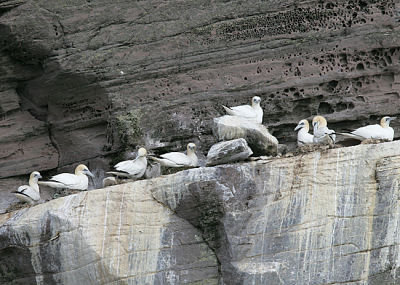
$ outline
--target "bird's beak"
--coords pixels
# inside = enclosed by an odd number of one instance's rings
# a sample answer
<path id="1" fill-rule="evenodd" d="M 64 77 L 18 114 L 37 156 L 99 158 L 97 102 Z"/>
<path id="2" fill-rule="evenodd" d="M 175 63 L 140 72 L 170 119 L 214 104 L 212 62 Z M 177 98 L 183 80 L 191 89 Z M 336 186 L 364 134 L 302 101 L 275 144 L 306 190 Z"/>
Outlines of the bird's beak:
<path id="1" fill-rule="evenodd" d="M 396 117 L 390 117 L 390 121 L 395 120 L 398 118 Z"/>
<path id="2" fill-rule="evenodd" d="M 86 170 L 86 174 L 87 174 L 93 178 L 96 177 L 88 170 Z"/>
<path id="3" fill-rule="evenodd" d="M 41 179 L 43 177 L 40 175 L 39 174 L 38 179 Z"/>
<path id="4" fill-rule="evenodd" d="M 300 124 L 296 126 L 294 130 L 295 131 L 299 130 L 302 126 Z"/>

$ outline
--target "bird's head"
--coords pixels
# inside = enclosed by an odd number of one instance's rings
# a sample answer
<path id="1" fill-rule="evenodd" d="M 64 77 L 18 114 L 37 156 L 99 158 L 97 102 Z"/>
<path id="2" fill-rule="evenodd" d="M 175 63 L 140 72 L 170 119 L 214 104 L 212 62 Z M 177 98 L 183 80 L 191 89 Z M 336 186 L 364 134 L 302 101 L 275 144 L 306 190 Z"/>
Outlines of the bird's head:
<path id="1" fill-rule="evenodd" d="M 42 178 L 41 174 L 37 171 L 35 171 L 31 173 L 30 176 L 30 180 L 33 181 L 38 181 L 38 179 Z"/>
<path id="2" fill-rule="evenodd" d="M 325 118 L 322 116 L 315 116 L 312 121 L 313 128 L 316 129 L 323 127 L 326 127 L 327 126 L 327 122 Z"/>
<path id="3" fill-rule="evenodd" d="M 187 151 L 190 152 L 195 152 L 196 150 L 196 145 L 193 143 L 188 143 L 187 147 Z"/>
<path id="4" fill-rule="evenodd" d="M 309 124 L 307 120 L 306 119 L 302 119 L 304 120 L 299 121 L 298 125 L 295 127 L 294 131 L 301 130 L 299 129 L 305 128 L 308 133 L 309 129 Z"/>
<path id="5" fill-rule="evenodd" d="M 142 147 L 143 148 L 139 148 L 138 152 L 138 156 L 140 157 L 144 157 L 147 156 L 147 151 L 146 149 Z"/>
<path id="6" fill-rule="evenodd" d="M 388 127 L 389 127 L 391 121 L 396 119 L 396 117 L 392 117 L 386 116 L 382 118 L 380 122 L 380 124 L 383 128 Z"/>
<path id="7" fill-rule="evenodd" d="M 252 99 L 252 106 L 255 106 L 260 104 L 261 100 L 261 98 L 257 96 L 254 96 Z"/>
<path id="8" fill-rule="evenodd" d="M 75 175 L 84 174 L 84 175 L 88 175 L 92 177 L 94 177 L 94 176 L 90 171 L 87 166 L 86 166 L 82 164 L 81 164 L 77 166 L 75 170 Z"/>

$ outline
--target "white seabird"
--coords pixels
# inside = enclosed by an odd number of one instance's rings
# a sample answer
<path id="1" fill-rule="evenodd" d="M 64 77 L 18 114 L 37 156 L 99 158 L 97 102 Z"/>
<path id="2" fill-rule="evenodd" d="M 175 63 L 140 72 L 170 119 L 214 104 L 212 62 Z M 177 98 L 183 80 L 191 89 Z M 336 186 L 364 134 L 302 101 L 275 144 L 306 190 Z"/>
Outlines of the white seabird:
<path id="1" fill-rule="evenodd" d="M 40 192 L 38 183 L 38 179 L 42 178 L 42 177 L 39 172 L 35 171 L 30 174 L 29 183 L 29 185 L 24 185 L 19 187 L 17 191 L 13 192 L 18 199 L 23 202 L 29 203 L 31 206 L 40 200 Z"/>
<path id="2" fill-rule="evenodd" d="M 116 171 L 106 172 L 109 174 L 115 175 L 121 177 L 132 178 L 136 179 L 142 177 L 145 173 L 147 165 L 147 152 L 145 148 L 140 148 L 138 151 L 138 156 L 133 160 L 129 160 L 120 162 L 114 166 L 114 167 Z"/>
<path id="3" fill-rule="evenodd" d="M 88 179 L 87 175 L 94 177 L 94 176 L 85 165 L 81 164 L 75 168 L 75 174 L 68 173 L 64 173 L 53 176 L 50 180 L 46 181 L 39 181 L 38 183 L 41 185 L 45 185 L 54 188 L 62 189 L 83 190 L 88 190 Z"/>
<path id="4" fill-rule="evenodd" d="M 158 158 L 159 157 L 148 157 L 151 159 L 158 162 L 161 165 L 167 167 L 171 167 L 175 168 L 180 167 L 194 167 L 198 166 L 198 159 L 196 153 L 195 154 L 196 149 L 196 145 L 193 143 L 189 143 L 187 146 L 187 153 L 176 152 L 172 152 L 163 154 Z"/>
<path id="5" fill-rule="evenodd" d="M 313 119 L 312 123 L 313 127 L 313 135 L 314 133 L 313 142 L 315 144 L 326 145 L 333 146 L 335 142 L 336 136 L 335 131 L 333 130 L 328 129 L 327 124 L 327 122 L 325 118 L 321 116 L 315 116 Z"/>
<path id="6" fill-rule="evenodd" d="M 380 124 L 368 125 L 357 129 L 349 133 L 339 133 L 342 135 L 355 139 L 362 141 L 368 139 L 375 139 L 393 141 L 394 133 L 393 128 L 389 126 L 391 121 L 396 119 L 396 117 L 390 117 L 386 116 L 381 119 Z"/>
<path id="7" fill-rule="evenodd" d="M 262 123 L 263 115 L 263 111 L 260 105 L 261 99 L 260 97 L 256 96 L 255 95 L 252 99 L 252 105 L 244 105 L 233 107 L 227 107 L 223 105 L 224 108 L 226 112 L 230 115 L 235 116 L 242 117 L 246 119 L 254 121 L 261 124 Z"/>
<path id="8" fill-rule="evenodd" d="M 313 135 L 309 133 L 309 124 L 307 120 L 305 119 L 304 119 L 300 121 L 294 130 L 295 131 L 299 130 L 298 131 L 297 138 L 297 142 L 298 146 L 308 145 L 313 144 Z"/>

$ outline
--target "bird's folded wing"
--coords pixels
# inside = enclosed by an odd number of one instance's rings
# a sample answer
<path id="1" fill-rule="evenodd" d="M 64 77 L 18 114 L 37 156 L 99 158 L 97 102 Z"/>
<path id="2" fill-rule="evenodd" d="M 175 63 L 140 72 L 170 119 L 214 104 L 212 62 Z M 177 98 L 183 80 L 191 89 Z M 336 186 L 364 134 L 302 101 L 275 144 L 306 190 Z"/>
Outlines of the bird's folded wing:
<path id="1" fill-rule="evenodd" d="M 15 192 L 23 193 L 29 189 L 31 187 L 27 185 L 22 185 L 24 186 L 20 186 L 17 191 L 14 192 L 17 193 Z"/>
<path id="2" fill-rule="evenodd" d="M 121 171 L 126 171 L 125 169 L 129 168 L 131 166 L 132 162 L 131 160 L 126 160 L 128 161 L 122 161 L 118 163 L 114 166 L 115 169 Z"/>
<path id="3" fill-rule="evenodd" d="M 120 162 L 114 166 L 117 171 L 120 171 L 128 173 L 131 175 L 134 175 L 143 171 L 143 168 L 141 164 L 137 163 L 136 159 L 134 160 L 129 160 Z"/>
<path id="4" fill-rule="evenodd" d="M 383 129 L 380 125 L 376 124 L 372 125 L 370 125 L 363 127 L 359 128 L 352 132 L 352 134 L 368 139 L 371 138 L 380 138 L 382 135 L 382 129 Z"/>
<path id="5" fill-rule="evenodd" d="M 249 105 L 243 105 L 241 106 L 231 107 L 231 110 L 238 116 L 240 116 L 248 118 L 255 118 L 257 115 L 254 109 Z"/>
<path id="6" fill-rule="evenodd" d="M 36 201 L 40 199 L 40 194 L 29 186 L 25 185 L 21 186 L 20 186 L 16 192 L 16 193 L 24 195 L 31 198 L 32 199 Z"/>
<path id="7" fill-rule="evenodd" d="M 167 159 L 179 165 L 188 165 L 190 164 L 190 160 L 187 156 L 186 154 L 178 152 L 172 152 L 168 153 L 160 155 L 161 158 Z"/>
<path id="8" fill-rule="evenodd" d="M 68 173 L 64 173 L 53 176 L 49 181 L 50 182 L 54 182 L 62 184 L 69 187 L 79 183 L 78 178 L 76 175 Z M 42 181 L 45 182 L 47 181 Z"/>

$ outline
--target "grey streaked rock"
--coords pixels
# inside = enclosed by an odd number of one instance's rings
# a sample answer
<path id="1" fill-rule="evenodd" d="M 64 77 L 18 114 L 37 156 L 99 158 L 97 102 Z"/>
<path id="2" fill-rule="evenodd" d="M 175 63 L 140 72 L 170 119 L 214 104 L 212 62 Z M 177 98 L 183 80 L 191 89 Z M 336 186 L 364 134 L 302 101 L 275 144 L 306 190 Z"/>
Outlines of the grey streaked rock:
<path id="1" fill-rule="evenodd" d="M 207 155 L 207 165 L 209 166 L 228 163 L 233 162 L 244 160 L 253 154 L 245 139 L 242 138 L 233 140 L 221 142 L 216 144 L 211 147 Z"/>
<path id="2" fill-rule="evenodd" d="M 329 284 L 400 284 L 400 278 L 400 233 L 399 181 L 400 173 L 400 141 L 318 151 L 288 158 L 276 158 L 246 163 L 197 168 L 159 177 L 71 195 L 16 212 L 0 215 L 0 283 L 5 284 L 103 284 L 107 283 L 148 284 L 283 284 L 287 285 L 310 284 L 318 285 Z"/>

